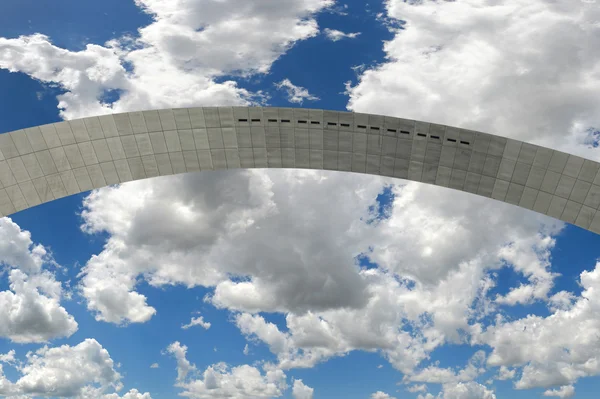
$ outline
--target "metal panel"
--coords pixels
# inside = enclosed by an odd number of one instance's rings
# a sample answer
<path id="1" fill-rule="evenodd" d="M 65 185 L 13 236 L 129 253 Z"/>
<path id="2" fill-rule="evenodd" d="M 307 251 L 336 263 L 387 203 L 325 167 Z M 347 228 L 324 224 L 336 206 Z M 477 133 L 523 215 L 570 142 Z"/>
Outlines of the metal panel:
<path id="1" fill-rule="evenodd" d="M 19 154 L 22 155 L 28 154 L 33 152 L 33 149 L 28 139 L 23 130 L 19 130 L 21 131 L 16 131 L 8 133 L 11 137 L 16 147 Z"/>

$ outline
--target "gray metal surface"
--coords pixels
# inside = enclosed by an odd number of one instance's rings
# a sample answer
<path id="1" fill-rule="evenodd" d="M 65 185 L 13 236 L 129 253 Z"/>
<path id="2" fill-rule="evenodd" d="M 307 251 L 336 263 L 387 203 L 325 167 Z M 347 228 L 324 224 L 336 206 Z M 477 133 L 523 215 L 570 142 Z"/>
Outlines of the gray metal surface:
<path id="1" fill-rule="evenodd" d="M 56 123 L 0 134 L 0 217 L 69 195 L 113 184 L 158 176 L 207 170 L 242 168 L 302 168 L 344 171 L 387 176 L 433 184 L 484 196 L 539 212 L 600 234 L 600 164 L 574 155 L 490 134 L 430 123 L 378 115 L 292 108 L 228 107 L 195 108 L 155 110 L 100 116 Z"/>

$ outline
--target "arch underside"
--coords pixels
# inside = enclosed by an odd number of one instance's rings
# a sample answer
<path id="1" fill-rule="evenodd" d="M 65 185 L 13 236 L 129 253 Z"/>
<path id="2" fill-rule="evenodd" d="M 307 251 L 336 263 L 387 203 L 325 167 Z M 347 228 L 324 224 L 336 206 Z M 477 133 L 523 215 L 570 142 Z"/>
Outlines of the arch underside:
<path id="1" fill-rule="evenodd" d="M 495 135 L 425 122 L 371 114 L 290 108 L 236 107 L 202 107 L 144 111 L 100 116 L 49 124 L 0 134 L 0 217 L 60 198 L 97 188 L 139 179 L 197 171 L 242 168 L 303 168 L 354 172 L 401 178 L 455 189 L 505 202 L 538 212 L 600 234 L 600 164 L 574 155 Z"/>

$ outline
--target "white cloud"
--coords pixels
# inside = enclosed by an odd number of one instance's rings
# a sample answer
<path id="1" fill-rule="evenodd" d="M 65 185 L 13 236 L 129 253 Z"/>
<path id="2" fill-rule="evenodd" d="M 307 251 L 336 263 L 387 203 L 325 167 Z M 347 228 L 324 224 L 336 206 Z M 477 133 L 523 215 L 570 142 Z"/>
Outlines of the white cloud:
<path id="1" fill-rule="evenodd" d="M 204 371 L 202 379 L 193 380 L 179 386 L 185 390 L 181 394 L 192 398 L 205 399 L 229 398 L 234 399 L 247 399 L 279 397 L 287 387 L 285 374 L 280 370 L 268 371 L 263 375 L 257 368 L 247 365 L 243 365 L 231 368 L 227 365 L 223 363 L 219 363 L 210 366 Z"/>
<path id="2" fill-rule="evenodd" d="M 14 349 L 13 349 L 8 352 L 4 354 L 0 354 L 0 363 L 6 363 L 10 364 L 15 362 L 15 355 L 16 353 Z"/>
<path id="3" fill-rule="evenodd" d="M 425 384 L 422 384 L 418 385 L 413 385 L 406 388 L 409 392 L 413 393 L 420 392 L 426 392 L 427 390 L 427 385 Z"/>
<path id="4" fill-rule="evenodd" d="M 30 276 L 16 269 L 9 272 L 10 290 L 0 292 L 0 336 L 8 338 L 15 342 L 23 343 L 44 342 L 55 338 L 71 336 L 78 329 L 78 325 L 74 318 L 59 304 L 62 293 L 60 283 L 55 280 L 53 275 L 47 272 Z"/>
<path id="5" fill-rule="evenodd" d="M 159 368 L 159 364 L 157 363 L 153 363 L 150 367 L 150 368 L 155 369 Z"/>
<path id="6" fill-rule="evenodd" d="M 1 365 L 0 363 L 0 395 L 3 396 L 11 396 L 15 394 L 16 390 L 13 383 L 8 380 L 4 374 L 3 367 L 2 363 Z"/>
<path id="7" fill-rule="evenodd" d="M 262 99 L 263 93 L 251 93 L 241 88 L 232 80 L 216 83 L 214 79 L 227 75 L 247 76 L 268 73 L 272 63 L 297 42 L 317 35 L 319 30 L 314 15 L 334 5 L 333 0 L 283 0 L 267 5 L 261 0 L 248 0 L 241 5 L 235 0 L 214 1 L 206 0 L 184 0 L 166 3 L 159 0 L 135 0 L 136 4 L 154 19 L 151 24 L 139 29 L 134 37 L 118 37 L 102 46 L 89 44 L 82 51 L 69 51 L 53 45 L 48 37 L 40 33 L 11 39 L 0 38 L 0 68 L 21 72 L 43 82 L 59 84 L 66 92 L 58 97 L 61 116 L 67 119 L 113 112 L 122 112 L 141 109 L 209 105 L 246 105 Z M 107 90 L 121 91 L 120 99 L 111 104 L 102 103 L 101 99 Z"/>
<path id="8" fill-rule="evenodd" d="M 409 382 L 421 382 L 443 384 L 449 384 L 461 382 L 467 382 L 475 380 L 479 375 L 485 372 L 484 364 L 486 355 L 483 350 L 479 350 L 471 357 L 465 368 L 457 371 L 447 368 L 441 368 L 435 365 L 431 365 L 416 372 L 411 375 L 405 375 L 402 381 Z"/>
<path id="9" fill-rule="evenodd" d="M 207 330 L 211 327 L 211 323 L 209 322 L 205 322 L 202 316 L 197 316 L 199 317 L 193 317 L 189 323 L 185 325 L 182 325 L 182 329 L 188 329 L 191 327 L 199 325 L 203 327 L 203 328 Z"/>
<path id="10" fill-rule="evenodd" d="M 48 268 L 59 267 L 53 259 L 50 253 L 40 244 L 33 244 L 30 232 L 23 230 L 9 218 L 0 218 L 0 268 L 0 277 L 8 276 L 9 290 L 0 291 L 0 336 L 21 343 L 44 342 L 54 338 L 67 337 L 77 331 L 78 326 L 75 320 L 60 304 L 61 299 L 66 295 L 60 282 L 56 280 L 54 274 Z"/>
<path id="11" fill-rule="evenodd" d="M 327 37 L 330 40 L 334 42 L 344 39 L 344 38 L 353 39 L 359 36 L 360 32 L 349 33 L 345 33 L 341 31 L 333 29 L 326 28 L 323 32 Z"/>
<path id="12" fill-rule="evenodd" d="M 386 393 L 381 391 L 374 392 L 376 393 L 371 394 L 370 399 L 395 399 L 397 398 L 393 397 Z"/>
<path id="13" fill-rule="evenodd" d="M 543 395 L 548 397 L 553 396 L 561 398 L 569 398 L 573 397 L 575 393 L 575 388 L 571 385 L 566 385 L 568 386 L 563 386 L 558 389 L 552 390 L 546 390 Z"/>
<path id="14" fill-rule="evenodd" d="M 118 391 L 122 389 L 121 376 L 115 369 L 114 363 L 108 352 L 95 339 L 87 339 L 77 345 L 73 346 L 65 345 L 51 348 L 45 346 L 33 352 L 27 352 L 26 361 L 16 367 L 17 371 L 21 374 L 20 378 L 14 383 L 7 380 L 2 371 L 2 367 L 0 363 L 0 395 L 22 399 L 29 398 L 33 396 L 56 397 L 72 397 L 80 399 L 152 399 L 149 393 L 142 394 L 134 389 L 122 396 L 115 394 L 104 394 L 109 388 Z M 14 353 L 8 357 L 14 360 Z"/>
<path id="15" fill-rule="evenodd" d="M 109 394 L 103 396 L 102 399 L 152 399 L 151 395 L 147 392 L 142 394 L 142 393 L 135 389 L 133 389 L 128 392 L 122 396 L 119 396 L 119 395 L 115 393 Z"/>
<path id="16" fill-rule="evenodd" d="M 495 393 L 484 386 L 472 381 L 465 383 L 461 382 L 449 384 L 445 384 L 442 391 L 438 397 L 438 399 L 496 399 Z"/>
<path id="17" fill-rule="evenodd" d="M 250 354 L 249 353 L 249 348 L 248 344 L 246 344 L 243 350 L 243 354 L 246 355 Z"/>
<path id="18" fill-rule="evenodd" d="M 105 250 L 100 255 L 93 255 L 81 272 L 83 284 L 79 286 L 82 296 L 86 298 L 88 309 L 94 311 L 96 320 L 122 324 L 130 322 L 137 323 L 148 321 L 156 312 L 154 308 L 146 304 L 146 297 L 131 290 L 136 282 L 132 276 L 122 272 L 127 266 L 122 262 L 110 263 L 110 256 L 113 251 L 118 251 L 119 242 L 111 241 L 105 246 Z"/>
<path id="19" fill-rule="evenodd" d="M 260 171 L 244 171 L 190 175 L 137 182 L 100 190 L 87 197 L 83 214 L 88 232 L 107 230 L 112 236 L 102 252 L 88 261 L 81 282 L 89 306 L 107 320 L 121 320 L 125 317 L 138 317 L 139 309 L 122 300 L 102 303 L 117 294 L 99 295 L 104 290 L 122 290 L 123 294 L 132 293 L 138 274 L 143 273 L 151 285 L 180 284 L 190 287 L 200 285 L 217 287 L 213 301 L 221 306 L 272 310 L 320 308 L 361 305 L 365 285 L 356 273 L 353 259 L 356 249 L 342 249 L 335 238 L 337 226 L 332 226 L 315 236 L 315 226 L 299 224 L 295 231 L 276 237 L 273 228 L 288 220 L 295 206 L 305 201 L 305 187 L 318 183 L 320 192 L 328 192 L 336 183 L 311 172 L 287 171 L 271 176 Z M 309 255 L 310 247 L 325 242 L 331 250 L 331 258 L 325 259 L 319 254 Z M 246 282 L 232 283 L 227 275 L 257 275 L 249 286 Z M 269 253 L 269 273 L 264 275 L 257 268 L 265 253 Z M 360 205 L 350 203 L 332 216 L 338 219 L 350 208 L 360 214 Z M 382 186 L 376 181 L 365 185 L 372 193 L 371 201 Z M 287 259 L 288 267 L 285 271 L 276 266 L 280 259 Z M 316 218 L 319 213 L 307 210 L 304 204 L 305 217 Z M 318 289 L 329 279 L 333 283 L 326 292 Z M 320 268 L 318 264 L 324 262 L 343 267 Z M 127 282 L 121 285 L 105 281 L 109 278 Z M 288 242 L 288 234 L 303 239 Z M 305 262 L 310 264 L 312 273 L 305 273 Z M 289 258 L 289 254 L 302 250 L 302 255 Z M 323 197 L 319 206 L 328 206 L 328 201 Z M 116 201 L 120 204 L 118 210 L 112 206 Z M 131 201 L 132 192 L 139 201 Z M 217 235 L 229 238 L 216 240 Z M 290 176 L 292 185 L 285 184 Z M 124 225 L 121 220 L 133 220 Z M 344 184 L 351 184 L 347 177 Z M 250 289 L 252 296 L 243 289 Z M 346 290 L 351 286 L 352 294 Z M 246 226 L 241 220 L 249 221 Z"/>
<path id="20" fill-rule="evenodd" d="M 70 293 L 64 291 L 60 282 L 56 280 L 53 269 L 61 268 L 53 259 L 51 253 L 42 245 L 32 243 L 30 232 L 23 230 L 9 218 L 0 218 L 0 277 L 7 277 L 9 289 L 4 291 L 0 291 L 0 336 L 19 343 L 45 342 L 55 338 L 68 337 L 77 331 L 78 325 L 72 316 L 61 305 L 61 299 L 70 297 Z"/>
<path id="21" fill-rule="evenodd" d="M 309 93 L 309 92 L 306 88 L 294 85 L 289 79 L 285 79 L 275 84 L 278 90 L 285 90 L 287 95 L 287 100 L 291 103 L 302 104 L 305 100 L 310 101 L 315 101 L 319 100 L 319 98 Z"/>
<path id="22" fill-rule="evenodd" d="M 357 85 L 348 88 L 350 99 L 348 106 L 350 110 L 419 119 L 494 133 L 544 145 L 596 159 L 600 157 L 590 145 L 592 138 L 587 129 L 591 127 L 600 128 L 600 103 L 596 100 L 600 86 L 600 55 L 596 50 L 600 45 L 599 24 L 600 10 L 595 3 L 581 1 L 505 0 L 493 5 L 476 0 L 454 1 L 420 1 L 386 0 L 387 17 L 397 23 L 391 29 L 395 36 L 384 44 L 385 62 L 363 72 Z M 407 21 L 401 30 L 397 28 L 399 20 Z"/>
<path id="23" fill-rule="evenodd" d="M 550 271 L 551 262 L 550 261 L 551 251 L 554 247 L 556 241 L 551 237 L 547 236 L 545 237 L 530 237 L 515 244 L 503 247 L 500 252 L 500 256 L 505 260 L 510 263 L 515 270 L 527 277 L 530 282 L 511 289 L 505 296 L 499 296 L 495 299 L 497 303 L 510 305 L 521 304 L 529 304 L 536 300 L 543 299 L 547 299 L 549 293 L 553 287 L 553 279 L 559 275 Z M 534 251 L 524 251 L 518 246 L 524 246 L 531 247 Z"/>
<path id="24" fill-rule="evenodd" d="M 597 343 L 600 336 L 600 322 L 595 314 L 600 306 L 600 263 L 596 263 L 595 270 L 582 272 L 580 278 L 583 291 L 571 307 L 564 309 L 557 309 L 547 317 L 532 315 L 517 320 L 506 322 L 499 320 L 496 324 L 473 335 L 472 344 L 486 344 L 494 348 L 487 361 L 489 366 L 523 366 L 521 378 L 515 384 L 516 389 L 527 389 L 535 387 L 549 388 L 553 386 L 570 385 L 582 377 L 600 375 L 600 367 L 595 360 L 600 354 Z"/>
<path id="25" fill-rule="evenodd" d="M 570 310 L 577 298 L 574 294 L 566 291 L 560 291 L 553 295 L 549 299 L 549 306 L 552 311 L 561 310 Z"/>
<path id="26" fill-rule="evenodd" d="M 232 367 L 222 362 L 209 366 L 202 374 L 202 378 L 196 378 L 196 366 L 186 358 L 187 347 L 176 341 L 166 350 L 176 357 L 178 376 L 175 386 L 184 390 L 179 395 L 200 399 L 253 399 L 279 397 L 288 388 L 285 374 L 282 370 L 275 368 L 268 369 L 264 375 L 257 368 L 247 365 Z"/>
<path id="27" fill-rule="evenodd" d="M 2 217 L 0 220 L 0 266 L 4 265 L 14 268 L 18 268 L 27 273 L 36 273 L 41 271 L 44 264 L 55 264 L 51 256 L 43 245 L 33 243 L 30 232 L 22 229 L 8 217 Z"/>
<path id="28" fill-rule="evenodd" d="M 515 369 L 510 369 L 505 366 L 501 366 L 495 379 L 500 380 L 511 380 L 515 377 L 516 371 Z"/>
<path id="29" fill-rule="evenodd" d="M 468 382 L 457 382 L 444 384 L 440 393 L 436 396 L 430 393 L 422 394 L 418 395 L 417 399 L 496 399 L 495 393 L 484 386 L 474 381 Z"/>
<path id="30" fill-rule="evenodd" d="M 503 266 L 527 276 L 545 276 L 552 285 L 546 254 L 562 224 L 543 216 L 467 194 L 413 183 L 399 184 L 392 189 L 396 196 L 388 219 L 366 224 L 376 215 L 368 209 L 386 184 L 400 181 L 360 175 L 306 171 L 262 171 L 255 170 L 202 173 L 140 181 L 95 191 L 86 198 L 82 214 L 87 232 L 107 231 L 110 237 L 103 251 L 86 264 L 81 281 L 82 291 L 88 299 L 88 306 L 106 320 L 122 321 L 124 316 L 139 313 L 125 301 L 119 301 L 115 310 L 101 303 L 105 297 L 96 294 L 107 287 L 131 295 L 142 277 L 153 286 L 174 285 L 214 287 L 214 292 L 204 299 L 218 307 L 240 312 L 246 323 L 238 323 L 246 335 L 268 344 L 283 368 L 306 367 L 353 350 L 379 351 L 397 369 L 409 373 L 443 342 L 467 342 L 472 323 L 484 315 L 491 315 L 498 306 L 486 295 L 494 285 L 493 271 Z M 252 314 L 263 311 L 287 313 L 285 334 Z M 363 270 L 357 266 L 355 257 L 362 253 L 382 268 Z M 108 277 L 128 283 L 121 286 L 101 282 Z"/>
<path id="31" fill-rule="evenodd" d="M 187 360 L 186 355 L 188 347 L 180 344 L 177 340 L 168 346 L 166 350 L 167 353 L 172 355 L 176 359 L 177 363 L 177 382 L 180 383 L 184 381 L 187 377 L 189 373 L 195 371 L 196 367 Z"/>
<path id="32" fill-rule="evenodd" d="M 313 399 L 314 389 L 304 384 L 302 380 L 298 379 L 299 380 L 294 380 L 293 384 L 292 393 L 294 399 Z"/>

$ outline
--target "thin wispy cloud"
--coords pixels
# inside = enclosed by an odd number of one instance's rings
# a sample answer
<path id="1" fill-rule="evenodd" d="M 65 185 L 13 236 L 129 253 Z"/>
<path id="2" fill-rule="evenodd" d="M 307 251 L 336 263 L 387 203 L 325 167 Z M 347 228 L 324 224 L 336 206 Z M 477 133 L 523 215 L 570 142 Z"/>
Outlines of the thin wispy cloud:
<path id="1" fill-rule="evenodd" d="M 325 28 L 323 31 L 327 38 L 332 41 L 336 42 L 343 39 L 353 39 L 358 37 L 361 33 L 359 32 L 349 33 L 345 33 L 341 31 L 333 29 Z"/>
<path id="2" fill-rule="evenodd" d="M 287 100 L 291 103 L 301 104 L 305 101 L 316 101 L 320 100 L 320 98 L 309 93 L 308 89 L 303 87 L 294 85 L 288 78 L 274 84 L 278 89 L 286 92 Z"/>
<path id="3" fill-rule="evenodd" d="M 194 326 L 200 326 L 207 330 L 211 327 L 211 323 L 209 322 L 204 321 L 203 316 L 199 316 L 197 317 L 193 317 L 189 323 L 181 326 L 182 329 L 188 329 Z"/>

